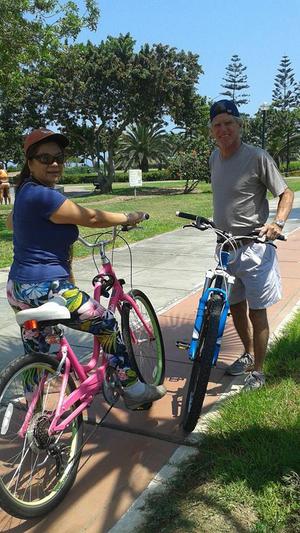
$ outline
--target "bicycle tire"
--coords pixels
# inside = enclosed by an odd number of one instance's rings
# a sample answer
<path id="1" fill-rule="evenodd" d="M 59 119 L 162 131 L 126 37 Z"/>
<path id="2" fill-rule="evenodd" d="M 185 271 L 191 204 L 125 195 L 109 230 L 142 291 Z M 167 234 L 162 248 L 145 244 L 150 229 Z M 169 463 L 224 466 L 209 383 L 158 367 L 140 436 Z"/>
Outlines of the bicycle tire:
<path id="1" fill-rule="evenodd" d="M 15 517 L 25 519 L 39 517 L 53 510 L 63 499 L 73 484 L 76 476 L 82 448 L 83 434 L 82 415 L 78 415 L 65 430 L 56 433 L 49 437 L 48 428 L 56 406 L 61 384 L 61 374 L 57 375 L 58 360 L 44 354 L 30 353 L 15 360 L 0 374 L 0 505 L 6 512 Z M 30 404 L 30 397 L 41 381 L 42 376 L 46 380 L 41 387 L 41 393 L 24 437 L 19 434 Z M 73 379 L 69 377 L 65 395 L 70 393 L 77 388 Z M 75 405 L 64 413 L 64 417 L 68 416 Z"/>
<path id="2" fill-rule="evenodd" d="M 150 324 L 154 335 L 151 339 L 145 329 L 132 306 L 126 303 L 123 305 L 121 313 L 121 324 L 124 342 L 127 349 L 132 366 L 141 381 L 153 385 L 159 385 L 163 383 L 165 374 L 165 355 L 163 339 L 158 319 L 155 311 L 148 297 L 141 291 L 137 289 L 133 289 L 129 294 L 135 300 L 146 323 Z M 131 336 L 134 331 L 135 341 Z"/>
<path id="3" fill-rule="evenodd" d="M 195 427 L 201 412 L 207 388 L 213 360 L 214 350 L 217 341 L 220 318 L 223 305 L 223 300 L 220 295 L 214 294 L 209 302 L 209 308 L 206 319 L 206 326 L 199 343 L 199 347 L 192 368 L 184 409 L 183 420 L 182 424 L 183 428 L 186 432 L 191 432 Z"/>

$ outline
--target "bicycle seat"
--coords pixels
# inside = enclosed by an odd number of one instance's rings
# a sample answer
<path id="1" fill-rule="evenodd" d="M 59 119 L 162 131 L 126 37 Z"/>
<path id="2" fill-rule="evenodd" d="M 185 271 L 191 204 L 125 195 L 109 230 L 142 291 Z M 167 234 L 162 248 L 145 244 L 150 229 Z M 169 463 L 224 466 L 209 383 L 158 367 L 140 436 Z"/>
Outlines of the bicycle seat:
<path id="1" fill-rule="evenodd" d="M 59 321 L 63 319 L 70 319 L 70 313 L 68 309 L 64 306 L 65 299 L 60 297 L 58 298 L 56 297 L 51 300 L 40 306 L 35 308 L 31 308 L 20 311 L 16 314 L 16 320 L 19 326 L 23 325 L 26 321 L 30 320 L 43 321 L 52 320 Z"/>

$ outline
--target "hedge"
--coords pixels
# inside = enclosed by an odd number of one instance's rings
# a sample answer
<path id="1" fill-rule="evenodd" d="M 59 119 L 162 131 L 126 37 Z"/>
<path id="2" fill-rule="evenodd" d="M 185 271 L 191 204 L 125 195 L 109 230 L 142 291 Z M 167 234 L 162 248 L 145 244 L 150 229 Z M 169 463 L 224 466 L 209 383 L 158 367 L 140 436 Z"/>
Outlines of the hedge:
<path id="1" fill-rule="evenodd" d="M 88 183 L 92 183 L 96 180 L 98 175 L 96 171 L 85 171 L 77 169 L 76 173 L 73 168 L 70 173 L 69 169 L 65 169 L 64 174 L 61 180 L 60 180 L 62 184 L 73 184 Z M 151 170 L 148 172 L 144 172 L 142 176 L 143 181 L 160 181 L 171 180 L 173 179 L 167 169 L 161 170 Z M 129 177 L 128 172 L 116 171 L 115 176 L 114 182 L 123 183 L 129 183 Z"/>

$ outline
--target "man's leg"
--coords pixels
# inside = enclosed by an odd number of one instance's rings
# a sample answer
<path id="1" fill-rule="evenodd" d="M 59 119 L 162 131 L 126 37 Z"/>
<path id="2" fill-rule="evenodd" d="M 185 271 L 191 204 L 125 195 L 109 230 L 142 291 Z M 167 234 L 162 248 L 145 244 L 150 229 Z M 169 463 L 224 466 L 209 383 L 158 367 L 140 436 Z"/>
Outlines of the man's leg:
<path id="1" fill-rule="evenodd" d="M 249 315 L 253 328 L 254 359 L 255 357 L 254 370 L 257 371 L 262 372 L 263 363 L 266 355 L 267 348 L 269 337 L 269 327 L 266 309 L 249 309 Z"/>
<path id="2" fill-rule="evenodd" d="M 252 326 L 248 314 L 248 308 L 246 300 L 244 300 L 236 304 L 232 304 L 230 308 L 233 319 L 234 325 L 241 340 L 244 346 L 244 353 L 226 369 L 226 373 L 230 375 L 240 375 L 245 373 L 253 368 L 254 359 L 253 354 L 254 347 L 253 342 L 253 335 Z"/>
<path id="3" fill-rule="evenodd" d="M 253 335 L 252 330 L 251 323 L 248 316 L 248 309 L 246 300 L 243 301 L 232 305 L 231 304 L 230 309 L 233 320 L 234 325 L 241 340 L 243 344 L 245 352 L 253 354 L 254 347 L 253 342 Z"/>

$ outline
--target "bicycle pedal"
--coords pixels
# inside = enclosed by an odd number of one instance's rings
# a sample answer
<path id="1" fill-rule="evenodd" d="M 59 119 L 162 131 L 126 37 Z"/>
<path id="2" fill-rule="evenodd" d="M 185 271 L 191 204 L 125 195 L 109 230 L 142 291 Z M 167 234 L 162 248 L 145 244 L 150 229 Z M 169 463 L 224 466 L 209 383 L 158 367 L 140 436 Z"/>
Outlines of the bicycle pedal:
<path id="1" fill-rule="evenodd" d="M 185 341 L 176 341 L 176 347 L 182 350 L 189 350 L 190 347 L 190 343 Z"/>
<path id="2" fill-rule="evenodd" d="M 146 403 L 140 406 L 135 409 L 132 410 L 134 411 L 142 411 L 149 410 L 151 407 L 152 406 L 152 402 L 147 402 L 149 403 Z"/>

